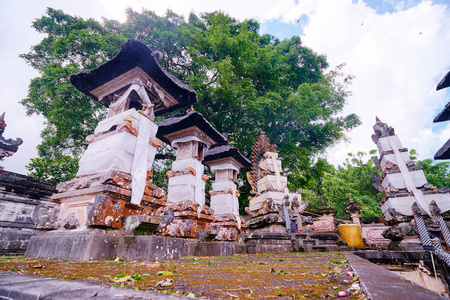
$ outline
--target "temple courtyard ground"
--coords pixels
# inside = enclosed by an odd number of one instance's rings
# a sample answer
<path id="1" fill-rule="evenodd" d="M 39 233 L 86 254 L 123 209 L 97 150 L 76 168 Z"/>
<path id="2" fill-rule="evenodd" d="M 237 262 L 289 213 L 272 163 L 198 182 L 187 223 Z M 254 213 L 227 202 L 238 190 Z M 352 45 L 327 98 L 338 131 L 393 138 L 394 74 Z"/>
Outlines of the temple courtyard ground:
<path id="1" fill-rule="evenodd" d="M 26 259 L 20 256 L 0 256 L 0 270 L 12 275 L 23 274 L 61 279 L 72 282 L 80 282 L 122 289 L 130 289 L 168 294 L 211 299 L 285 299 L 330 298 L 341 298 L 345 295 L 345 299 L 364 299 L 366 295 L 357 290 L 358 280 L 345 256 L 337 252 L 326 253 L 302 253 L 239 255 L 218 257 L 187 257 L 177 261 L 144 262 L 134 261 L 124 261 L 118 258 L 113 261 L 72 262 L 59 260 L 36 259 Z"/>

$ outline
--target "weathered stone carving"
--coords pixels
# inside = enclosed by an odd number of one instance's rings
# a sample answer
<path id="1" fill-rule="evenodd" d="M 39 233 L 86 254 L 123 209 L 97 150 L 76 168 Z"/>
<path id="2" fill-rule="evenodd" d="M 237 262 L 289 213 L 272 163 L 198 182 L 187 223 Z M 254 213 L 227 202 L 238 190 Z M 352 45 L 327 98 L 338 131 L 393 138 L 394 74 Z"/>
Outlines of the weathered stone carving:
<path id="1" fill-rule="evenodd" d="M 352 220 L 352 223 L 357 225 L 360 226 L 361 226 L 360 219 L 360 214 L 362 210 L 362 205 L 361 203 L 357 204 L 355 203 L 353 198 L 349 194 L 349 204 L 345 205 L 344 204 L 344 208 L 345 212 L 349 214 Z"/>
<path id="2" fill-rule="evenodd" d="M 17 152 L 18 148 L 23 142 L 23 140 L 19 138 L 14 139 L 16 140 L 10 139 L 4 139 L 3 134 L 7 125 L 5 121 L 5 112 L 3 112 L 3 113 L 0 117 L 0 160 L 6 157 L 12 156 L 15 152 Z"/>
<path id="3" fill-rule="evenodd" d="M 60 210 L 59 206 L 55 205 L 52 205 L 42 204 L 37 206 L 35 211 L 34 218 L 36 221 L 36 228 L 43 229 L 57 229 L 61 226 L 58 222 L 59 214 L 60 214 Z"/>
<path id="4" fill-rule="evenodd" d="M 208 230 L 211 228 L 210 224 L 214 219 L 213 214 L 215 212 L 205 205 L 201 206 L 196 202 L 188 200 L 181 201 L 169 204 L 165 207 L 162 207 L 155 212 L 153 216 L 159 216 L 163 217 L 160 224 L 156 230 L 156 234 L 161 236 L 182 237 L 188 237 L 193 238 L 197 237 L 198 230 Z"/>
<path id="5" fill-rule="evenodd" d="M 165 204 L 166 199 L 165 191 L 155 186 L 148 181 L 152 174 L 151 169 L 157 149 L 163 144 L 156 136 L 158 127 L 153 121 L 154 117 L 197 101 L 195 92 L 163 69 L 158 63 L 150 49 L 138 41 L 130 40 L 121 46 L 121 50 L 117 56 L 95 69 L 81 72 L 70 76 L 70 82 L 81 91 L 109 108 L 108 117 L 99 123 L 93 134 L 85 138 L 89 145 L 80 161 L 76 179 L 59 185 L 60 194 L 52 197 L 62 203 L 59 222 L 67 229 L 80 228 L 87 226 L 101 226 L 120 228 L 123 216 L 132 215 L 148 215 Z"/>
<path id="6" fill-rule="evenodd" d="M 191 109 L 186 116 L 171 118 L 158 122 L 158 138 L 177 149 L 177 157 L 175 162 L 173 162 L 171 171 L 166 173 L 169 178 L 167 202 L 168 206 L 155 213 L 161 215 L 165 210 L 172 209 L 174 212 L 174 221 L 169 224 L 165 223 L 160 225 L 158 229 L 158 234 L 165 236 L 196 237 L 197 230 L 209 230 L 214 217 L 212 217 L 213 211 L 209 207 L 205 206 L 205 183 L 208 178 L 204 173 L 204 167 L 202 163 L 208 148 L 215 145 L 222 145 L 227 144 L 227 140 L 211 126 L 201 114 Z"/>

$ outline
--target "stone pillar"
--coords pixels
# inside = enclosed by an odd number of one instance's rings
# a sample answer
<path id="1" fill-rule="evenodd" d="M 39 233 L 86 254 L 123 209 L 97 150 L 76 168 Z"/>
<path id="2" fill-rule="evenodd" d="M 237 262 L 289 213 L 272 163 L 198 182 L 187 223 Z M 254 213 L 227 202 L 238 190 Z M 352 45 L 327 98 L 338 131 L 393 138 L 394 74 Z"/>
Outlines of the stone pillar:
<path id="1" fill-rule="evenodd" d="M 240 154 L 237 149 L 228 145 L 212 148 L 207 154 L 205 158 L 205 164 L 209 166 L 211 171 L 215 173 L 215 181 L 212 186 L 212 190 L 208 192 L 211 196 L 211 207 L 214 211 L 214 215 L 217 220 L 212 224 L 220 228 L 215 240 L 228 241 L 235 240 L 243 227 L 243 221 L 239 215 L 239 193 L 236 188 L 237 175 L 241 167 L 250 166 L 250 161 Z"/>
<path id="2" fill-rule="evenodd" d="M 165 216 L 157 231 L 159 235 L 177 237 L 197 237 L 198 231 L 208 231 L 210 228 L 210 223 L 214 221 L 213 210 L 205 205 L 205 181 L 209 179 L 204 173 L 204 167 L 202 163 L 207 148 L 216 145 L 222 145 L 227 143 L 226 139 L 210 125 L 201 114 L 191 109 L 185 116 L 166 119 L 157 123 L 159 127 L 157 137 L 178 150 L 176 160 L 172 165 L 172 170 L 166 173 L 169 178 L 167 206 L 155 212 L 156 215 Z"/>
<path id="3" fill-rule="evenodd" d="M 239 205 L 238 198 L 239 194 L 236 190 L 236 186 L 237 174 L 239 170 L 238 166 L 236 166 L 230 163 L 223 163 L 211 166 L 211 171 L 215 173 L 215 181 L 212 186 L 212 191 L 210 191 L 211 199 L 211 207 L 215 212 L 215 214 L 230 214 L 239 215 Z"/>
<path id="4" fill-rule="evenodd" d="M 180 202 L 185 200 L 192 201 L 198 204 L 202 207 L 205 203 L 205 182 L 208 178 L 204 176 L 204 167 L 202 163 L 206 146 L 206 144 L 200 141 L 194 136 L 185 136 L 177 139 L 172 142 L 172 146 L 177 148 L 177 156 L 176 160 L 172 165 L 172 170 L 167 173 L 169 178 L 168 191 L 168 203 L 173 203 Z"/>

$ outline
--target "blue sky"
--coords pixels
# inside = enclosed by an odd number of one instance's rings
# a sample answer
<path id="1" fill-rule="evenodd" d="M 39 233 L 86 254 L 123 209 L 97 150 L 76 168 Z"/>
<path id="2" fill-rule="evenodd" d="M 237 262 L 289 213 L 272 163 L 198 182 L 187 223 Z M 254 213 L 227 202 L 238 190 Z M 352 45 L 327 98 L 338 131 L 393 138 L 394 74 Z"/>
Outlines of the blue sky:
<path id="1" fill-rule="evenodd" d="M 264 22 L 261 27 L 261 33 L 266 33 L 274 36 L 281 40 L 282 39 L 288 39 L 294 36 L 298 35 L 302 35 L 302 24 L 307 24 L 307 17 L 302 15 L 301 20 L 290 23 L 284 23 L 281 19 L 271 20 Z"/>
<path id="2" fill-rule="evenodd" d="M 4 134 L 6 138 L 22 137 L 24 143 L 16 154 L 1 163 L 7 170 L 26 174 L 25 166 L 36 153 L 44 120 L 41 116 L 26 116 L 23 108 L 18 102 L 27 96 L 27 88 L 30 80 L 39 74 L 17 56 L 29 51 L 30 47 L 40 41 L 43 36 L 31 28 L 31 22 L 45 13 L 46 7 L 61 9 L 67 13 L 85 18 L 94 18 L 100 21 L 102 17 L 125 21 L 124 11 L 128 6 L 140 12 L 143 6 L 162 16 L 168 8 L 187 17 L 192 10 L 197 13 L 221 10 L 240 20 L 252 18 L 260 21 L 262 33 L 269 33 L 281 39 L 296 35 L 301 37 L 303 43 L 315 52 L 326 56 L 331 69 L 345 62 L 344 72 L 356 76 L 348 90 L 352 91 L 343 114 L 354 113 L 360 116 L 363 124 L 348 134 L 349 141 L 338 144 L 322 155 L 337 166 L 344 161 L 348 152 L 368 151 L 375 148 L 370 136 L 376 116 L 396 129 L 404 147 L 417 150 L 420 159 L 431 157 L 450 136 L 450 122 L 433 124 L 432 120 L 450 99 L 450 88 L 436 92 L 435 86 L 450 69 L 450 0 L 421 1 L 417 0 L 367 0 L 363 1 L 341 0 L 230 0 L 226 1 L 210 0 L 82 0 L 72 1 L 50 0 L 1 0 L 0 5 L 0 36 L 2 40 L 0 47 L 0 86 L 2 93 L 0 112 L 5 111 L 8 125 Z"/>

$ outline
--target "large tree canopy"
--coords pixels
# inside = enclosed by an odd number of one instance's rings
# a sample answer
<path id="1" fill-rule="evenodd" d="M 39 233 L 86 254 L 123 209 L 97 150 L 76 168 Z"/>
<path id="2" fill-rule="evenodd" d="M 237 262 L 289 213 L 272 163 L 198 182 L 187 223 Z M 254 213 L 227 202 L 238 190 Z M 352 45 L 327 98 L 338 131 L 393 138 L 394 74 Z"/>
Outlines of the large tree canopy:
<path id="1" fill-rule="evenodd" d="M 285 165 L 290 171 L 290 180 L 298 189 L 308 181 L 311 164 L 314 156 L 344 138 L 345 132 L 360 124 L 359 118 L 353 114 L 346 116 L 340 115 L 348 95 L 346 88 L 351 78 L 345 76 L 339 68 L 327 73 L 328 65 L 324 56 L 318 55 L 303 45 L 299 36 L 280 41 L 273 36 L 259 34 L 259 23 L 253 20 L 239 21 L 221 12 L 208 13 L 198 16 L 192 12 L 187 21 L 169 10 L 163 18 L 148 10 L 139 13 L 128 9 L 126 22 L 122 23 L 112 20 L 104 20 L 102 24 L 92 19 L 86 20 L 49 8 L 47 14 L 33 23 L 34 28 L 45 35 L 43 40 L 22 57 L 41 74 L 30 83 L 28 97 L 22 101 L 29 114 L 42 114 L 46 119 L 46 127 L 42 133 L 43 141 L 38 147 L 40 158 L 36 158 L 29 166 L 30 170 L 42 177 L 51 176 L 51 168 L 42 172 L 42 164 L 46 165 L 51 158 L 60 159 L 61 154 L 79 158 L 86 146 L 85 137 L 92 133 L 98 121 L 104 117 L 105 108 L 76 90 L 68 81 L 69 74 L 96 67 L 118 53 L 120 44 L 130 38 L 136 39 L 163 53 L 162 66 L 196 90 L 200 101 L 193 106 L 200 112 L 221 132 L 229 134 L 232 143 L 245 155 L 250 156 L 251 146 L 263 129 L 273 144 L 277 144 Z M 172 114 L 184 114 L 186 109 L 180 109 Z M 67 172 L 73 172 L 73 168 L 67 168 Z"/>

